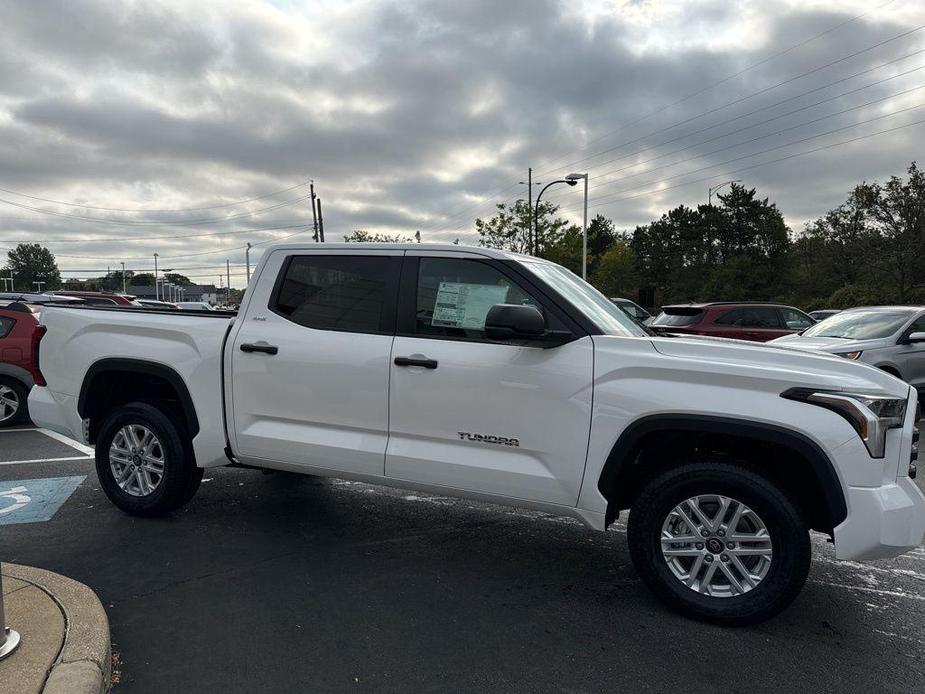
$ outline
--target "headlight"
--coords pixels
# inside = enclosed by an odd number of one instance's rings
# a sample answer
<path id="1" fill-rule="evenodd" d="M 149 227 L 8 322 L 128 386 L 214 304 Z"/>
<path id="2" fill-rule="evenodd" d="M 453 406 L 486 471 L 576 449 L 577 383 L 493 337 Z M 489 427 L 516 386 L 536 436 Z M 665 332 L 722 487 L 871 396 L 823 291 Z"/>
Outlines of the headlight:
<path id="1" fill-rule="evenodd" d="M 862 355 L 863 351 L 853 351 L 855 352 L 841 353 L 834 353 L 840 356 L 846 358 L 850 360 L 856 360 Z"/>
<path id="2" fill-rule="evenodd" d="M 902 427 L 908 400 L 888 397 L 835 391 L 819 391 L 801 388 L 795 388 L 782 393 L 782 397 L 825 407 L 840 415 L 850 423 L 864 442 L 871 456 L 877 458 L 884 457 L 886 433 L 889 429 Z"/>

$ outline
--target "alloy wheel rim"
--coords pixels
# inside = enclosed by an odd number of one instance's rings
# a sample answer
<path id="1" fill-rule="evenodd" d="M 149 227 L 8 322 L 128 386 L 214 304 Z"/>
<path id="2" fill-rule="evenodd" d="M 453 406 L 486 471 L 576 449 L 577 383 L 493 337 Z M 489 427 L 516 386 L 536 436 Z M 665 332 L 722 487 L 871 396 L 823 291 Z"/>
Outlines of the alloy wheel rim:
<path id="1" fill-rule="evenodd" d="M 18 412 L 20 405 L 20 400 L 18 395 L 14 389 L 6 385 L 0 385 L 0 422 L 4 422 L 13 418 Z"/>
<path id="2" fill-rule="evenodd" d="M 164 450 L 159 440 L 151 430 L 141 424 L 130 424 L 121 428 L 114 437 L 109 450 L 110 469 L 114 479 L 120 489 L 132 496 L 141 497 L 150 495 L 157 489 L 163 480 L 166 460 Z"/>
<path id="3" fill-rule="evenodd" d="M 660 541 L 663 558 L 674 576 L 688 588 L 703 595 L 722 598 L 739 596 L 754 590 L 767 576 L 773 557 L 773 542 L 766 525 L 756 512 L 737 499 L 717 494 L 705 494 L 686 499 L 671 510 L 662 525 Z"/>

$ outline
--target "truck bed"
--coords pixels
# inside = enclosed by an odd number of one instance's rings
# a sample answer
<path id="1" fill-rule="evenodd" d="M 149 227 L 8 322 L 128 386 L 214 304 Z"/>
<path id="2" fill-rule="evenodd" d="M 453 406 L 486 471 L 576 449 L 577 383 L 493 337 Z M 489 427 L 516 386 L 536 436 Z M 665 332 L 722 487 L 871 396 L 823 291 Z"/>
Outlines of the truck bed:
<path id="1" fill-rule="evenodd" d="M 75 414 L 85 376 L 96 363 L 115 360 L 127 363 L 137 360 L 168 366 L 182 378 L 196 407 L 201 429 L 193 443 L 199 465 L 204 466 L 228 463 L 221 453 L 225 446 L 222 393 L 222 352 L 224 340 L 236 314 L 229 312 L 194 311 L 74 306 L 46 306 L 39 321 L 48 329 L 40 344 L 40 369 L 51 387 L 43 389 L 42 399 L 30 403 L 32 418 L 40 426 L 46 426 L 81 441 L 85 441 L 81 419 Z M 62 413 L 70 413 L 65 428 L 60 425 Z"/>

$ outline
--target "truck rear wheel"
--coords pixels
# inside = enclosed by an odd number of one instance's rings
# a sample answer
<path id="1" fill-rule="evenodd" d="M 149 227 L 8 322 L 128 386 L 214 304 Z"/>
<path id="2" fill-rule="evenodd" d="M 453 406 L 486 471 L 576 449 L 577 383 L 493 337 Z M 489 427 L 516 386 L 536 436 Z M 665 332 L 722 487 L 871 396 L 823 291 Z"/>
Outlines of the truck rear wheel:
<path id="1" fill-rule="evenodd" d="M 628 540 L 632 559 L 642 579 L 655 594 L 674 609 L 690 617 L 720 624 L 738 626 L 758 623 L 779 613 L 795 599 L 807 579 L 811 557 L 808 529 L 795 504 L 781 488 L 749 469 L 731 464 L 698 462 L 677 467 L 651 481 L 639 494 L 628 518 Z"/>
<path id="2" fill-rule="evenodd" d="M 171 415 L 148 403 L 134 402 L 124 406 L 109 415 L 101 426 L 96 445 L 96 469 L 102 488 L 111 501 L 122 510 L 135 515 L 156 516 L 175 510 L 191 499 L 200 485 L 203 471 L 197 467 L 183 428 Z"/>

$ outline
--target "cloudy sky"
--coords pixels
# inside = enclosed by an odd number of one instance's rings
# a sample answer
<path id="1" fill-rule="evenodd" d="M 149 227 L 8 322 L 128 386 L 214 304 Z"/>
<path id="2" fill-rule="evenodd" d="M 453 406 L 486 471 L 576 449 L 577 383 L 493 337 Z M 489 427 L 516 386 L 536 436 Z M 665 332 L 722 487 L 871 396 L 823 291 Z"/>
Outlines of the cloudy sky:
<path id="1" fill-rule="evenodd" d="M 925 152 L 925 4 L 920 0 L 284 0 L 264 3 L 221 0 L 45 0 L 36 3 L 2 0 L 0 12 L 0 250 L 22 241 L 41 241 L 55 252 L 65 276 L 92 276 L 108 266 L 151 270 L 154 254 L 199 282 L 216 282 L 227 257 L 232 263 L 232 285 L 244 285 L 244 243 L 254 243 L 253 260 L 271 240 L 302 233 L 312 220 L 306 181 L 314 179 L 330 241 L 357 229 L 410 235 L 420 229 L 424 240 L 474 242 L 473 218 L 492 215 L 494 204 L 526 197 L 527 167 L 544 183 L 573 171 L 590 172 L 590 212 L 606 214 L 622 229 L 649 221 L 674 205 L 705 202 L 708 185 L 736 178 L 775 200 L 793 230 L 839 203 L 857 182 L 902 173 L 910 161 Z M 547 193 L 564 215 L 580 222 L 580 190 L 559 188 Z"/>

